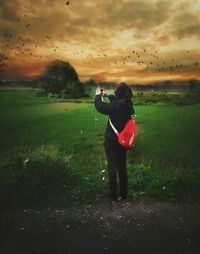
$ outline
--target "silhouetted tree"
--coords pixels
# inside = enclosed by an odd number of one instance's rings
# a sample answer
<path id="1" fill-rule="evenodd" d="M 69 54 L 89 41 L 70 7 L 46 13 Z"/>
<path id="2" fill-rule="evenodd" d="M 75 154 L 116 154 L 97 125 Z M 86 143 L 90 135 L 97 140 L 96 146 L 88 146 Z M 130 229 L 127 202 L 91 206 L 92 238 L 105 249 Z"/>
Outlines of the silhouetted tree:
<path id="1" fill-rule="evenodd" d="M 79 81 L 77 72 L 76 71 L 73 66 L 70 65 L 70 63 L 64 61 L 56 60 L 57 61 L 53 61 L 49 66 L 48 65 L 44 73 L 40 78 L 42 88 L 47 92 L 55 93 L 59 93 L 65 90 L 67 91 L 70 83 L 77 82 Z"/>
<path id="2" fill-rule="evenodd" d="M 4 72 L 6 67 L 7 67 L 6 62 L 8 59 L 8 57 L 1 53 L 0 54 L 0 72 Z"/>

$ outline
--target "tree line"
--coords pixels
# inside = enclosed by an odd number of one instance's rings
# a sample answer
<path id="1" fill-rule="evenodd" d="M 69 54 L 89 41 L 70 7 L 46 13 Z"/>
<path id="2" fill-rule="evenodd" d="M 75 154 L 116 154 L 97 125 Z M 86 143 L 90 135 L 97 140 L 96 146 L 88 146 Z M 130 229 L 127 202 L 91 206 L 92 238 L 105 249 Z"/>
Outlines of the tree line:
<path id="1" fill-rule="evenodd" d="M 31 87 L 38 88 L 37 95 L 40 96 L 48 95 L 48 96 L 64 98 L 79 98 L 87 96 L 91 93 L 90 89 L 99 86 L 106 89 L 107 88 L 115 89 L 117 83 L 113 82 L 96 82 L 95 80 L 91 79 L 83 83 L 79 79 L 78 74 L 73 66 L 68 62 L 60 60 L 55 60 L 48 65 L 45 70 L 44 73 L 34 80 L 28 81 L 20 80 L 22 81 L 4 81 L 0 80 L 0 85 L 7 85 L 14 84 L 17 86 Z M 200 80 L 190 80 L 186 82 L 182 82 L 178 84 L 174 83 L 170 80 L 167 80 L 162 83 L 150 84 L 143 85 L 139 84 L 129 84 L 131 88 L 137 91 L 167 91 L 179 89 L 183 90 L 187 90 L 200 91 Z M 0 53 L 0 72 L 4 72 L 6 67 L 7 67 L 6 62 L 8 58 L 4 55 Z"/>

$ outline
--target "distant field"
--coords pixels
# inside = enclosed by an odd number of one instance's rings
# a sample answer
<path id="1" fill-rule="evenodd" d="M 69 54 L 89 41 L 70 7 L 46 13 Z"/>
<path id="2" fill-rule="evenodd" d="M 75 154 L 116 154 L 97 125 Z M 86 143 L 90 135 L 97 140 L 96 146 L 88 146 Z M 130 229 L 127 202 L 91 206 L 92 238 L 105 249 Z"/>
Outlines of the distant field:
<path id="1" fill-rule="evenodd" d="M 68 202 L 85 202 L 90 199 L 99 198 L 108 191 L 106 167 L 106 162 L 103 147 L 104 132 L 107 121 L 107 117 L 96 112 L 92 103 L 58 102 L 58 99 L 43 97 L 36 97 L 34 91 L 0 91 L 0 198 L 3 204 L 10 206 L 17 202 L 23 205 L 43 204 L 63 205 Z M 188 105 L 151 105 L 134 106 L 137 115 L 138 133 L 135 148 L 128 153 L 129 194 L 136 197 L 142 195 L 169 200 L 192 197 L 198 200 L 200 192 L 199 182 L 200 178 L 200 104 Z M 94 122 L 96 118 L 100 119 L 98 123 Z"/>
<path id="2" fill-rule="evenodd" d="M 17 91 L 21 90 L 19 91 L 27 91 L 27 90 L 31 91 L 32 89 L 32 91 L 37 90 L 37 88 L 29 87 L 25 86 L 27 87 L 21 86 L 22 87 L 17 86 L 19 87 L 13 86 L 9 85 L 11 86 L 2 86 L 1 84 L 0 89 L 0 91 L 11 91 L 12 90 Z"/>

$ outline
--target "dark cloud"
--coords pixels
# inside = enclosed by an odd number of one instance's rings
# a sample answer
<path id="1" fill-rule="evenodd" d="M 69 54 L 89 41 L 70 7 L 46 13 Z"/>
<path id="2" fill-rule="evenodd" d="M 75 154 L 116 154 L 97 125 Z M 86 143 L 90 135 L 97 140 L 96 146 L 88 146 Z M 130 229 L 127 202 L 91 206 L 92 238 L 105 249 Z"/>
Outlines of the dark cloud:
<path id="1" fill-rule="evenodd" d="M 150 1 L 133 1 L 121 4 L 120 5 L 119 1 L 117 5 L 115 1 L 113 1 L 108 5 L 107 5 L 105 9 L 107 13 L 107 17 L 110 22 L 111 23 L 121 25 L 119 26 L 131 27 L 138 30 L 143 29 L 145 30 L 152 29 L 156 26 L 159 26 L 169 18 L 171 12 L 171 8 L 170 1 L 158 1 L 157 4 L 154 3 Z"/>
<path id="2" fill-rule="evenodd" d="M 174 18 L 173 23 L 173 34 L 180 39 L 191 36 L 200 37 L 200 15 L 188 12 L 184 12 L 186 13 L 182 13 Z"/>
<path id="3" fill-rule="evenodd" d="M 0 8 L 1 18 L 4 22 L 12 22 L 16 20 L 17 19 L 17 15 L 16 11 L 19 7 L 19 6 L 18 2 L 11 1 L 1 0 Z"/>
<path id="4" fill-rule="evenodd" d="M 39 41 L 45 43 L 43 37 L 44 33 L 52 34 L 54 40 L 73 39 L 77 40 L 81 39 L 89 41 L 110 39 L 117 31 L 128 29 L 132 30 L 133 36 L 135 31 L 139 31 L 138 36 L 145 36 L 145 31 L 148 30 L 152 31 L 156 26 L 159 26 L 167 20 L 170 14 L 170 7 L 169 0 L 165 1 L 158 1 L 156 5 L 150 1 L 136 1 L 126 2 L 108 1 L 104 2 L 97 0 L 93 6 L 89 5 L 90 1 L 85 1 L 81 3 L 78 1 L 72 1 L 70 8 L 67 9 L 63 2 L 59 1 L 29 1 L 14 1 L 10 1 L 8 5 L 5 0 L 2 8 L 7 18 L 13 21 L 12 28 L 10 24 L 4 24 L 4 31 L 14 30 L 17 35 L 18 32 L 27 36 L 34 37 Z M 31 24 L 30 30 L 25 28 L 26 22 Z M 21 22 L 17 23 L 15 22 L 19 16 Z M 26 19 L 24 16 L 25 13 Z"/>

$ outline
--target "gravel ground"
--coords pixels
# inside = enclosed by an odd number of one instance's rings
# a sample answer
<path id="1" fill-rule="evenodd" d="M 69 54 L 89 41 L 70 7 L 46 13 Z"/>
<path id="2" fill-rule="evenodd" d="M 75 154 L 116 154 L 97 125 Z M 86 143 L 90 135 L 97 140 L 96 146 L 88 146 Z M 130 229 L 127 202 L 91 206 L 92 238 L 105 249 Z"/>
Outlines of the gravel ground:
<path id="1" fill-rule="evenodd" d="M 200 204 L 158 202 L 146 200 L 132 200 L 112 202 L 107 199 L 103 199 L 93 204 L 89 204 L 79 207 L 68 207 L 63 209 L 49 208 L 37 210 L 32 209 L 0 211 L 0 254 L 6 254 L 25 253 L 29 254 L 36 253 L 61 253 L 65 254 L 84 253 L 158 253 L 177 253 L 200 254 Z"/>

